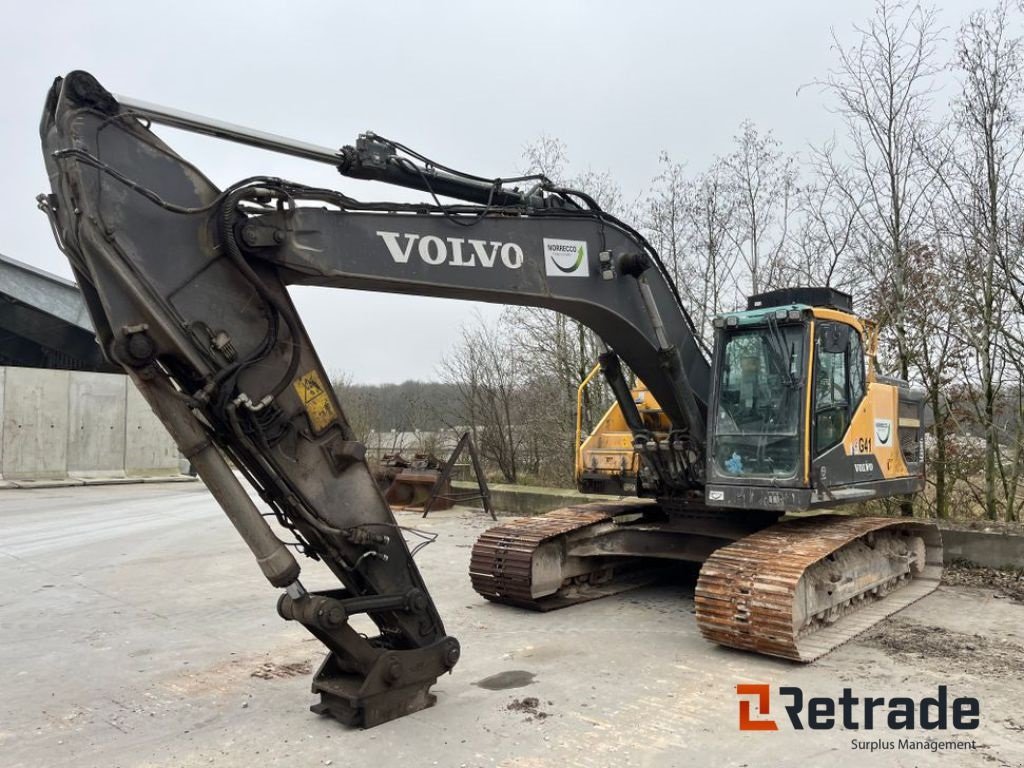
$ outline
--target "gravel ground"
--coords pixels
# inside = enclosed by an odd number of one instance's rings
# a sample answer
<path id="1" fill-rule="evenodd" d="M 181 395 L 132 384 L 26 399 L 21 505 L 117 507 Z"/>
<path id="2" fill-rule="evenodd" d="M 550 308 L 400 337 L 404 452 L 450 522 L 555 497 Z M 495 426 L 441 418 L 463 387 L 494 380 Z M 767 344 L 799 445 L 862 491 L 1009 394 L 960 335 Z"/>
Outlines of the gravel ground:
<path id="1" fill-rule="evenodd" d="M 937 660 L 947 664 L 953 662 L 961 672 L 995 678 L 1020 676 L 1024 651 L 1024 646 L 1004 638 L 994 638 L 981 633 L 967 633 L 934 626 L 912 623 L 894 617 L 861 637 L 859 641 L 882 649 L 890 655 L 910 664 L 930 666 Z"/>
<path id="2" fill-rule="evenodd" d="M 0 491 L 0 668 L 4 673 L 4 696 L 0 698 L 0 766 L 6 768 L 141 768 L 242 767 L 439 768 L 671 768 L 682 765 L 812 768 L 816 766 L 1019 768 L 1024 764 L 1024 684 L 1020 672 L 1024 649 L 1024 609 L 988 584 L 946 585 L 903 611 L 874 633 L 856 638 L 810 666 L 715 647 L 702 639 L 693 618 L 693 573 L 680 569 L 680 579 L 541 615 L 489 603 L 473 593 L 466 574 L 472 541 L 492 522 L 480 513 L 459 509 L 430 514 L 399 513 L 399 521 L 439 535 L 416 558 L 448 631 L 462 642 L 463 656 L 453 674 L 436 682 L 437 706 L 364 732 L 310 714 L 310 676 L 324 657 L 321 645 L 300 628 L 275 616 L 276 594 L 204 488 L 195 486 L 128 486 Z M 940 751 L 892 748 L 870 752 L 853 747 L 853 740 L 892 739 L 892 731 L 794 730 L 775 697 L 776 732 L 739 732 L 737 685 L 798 686 L 807 697 L 836 697 L 849 687 L 860 696 L 934 696 L 939 685 L 981 701 L 981 726 L 975 731 L 937 733 L 944 739 L 972 740 L 976 748 Z M 313 590 L 332 584 L 323 568 L 304 560 L 304 581 Z M 938 732 L 921 730 L 896 735 L 925 740 Z"/>
<path id="3" fill-rule="evenodd" d="M 946 567 L 943 574 L 942 583 L 946 585 L 988 589 L 994 591 L 997 597 L 1009 599 L 1019 604 L 1024 604 L 1024 570 L 998 569 L 976 566 L 968 563 L 954 562 Z"/>

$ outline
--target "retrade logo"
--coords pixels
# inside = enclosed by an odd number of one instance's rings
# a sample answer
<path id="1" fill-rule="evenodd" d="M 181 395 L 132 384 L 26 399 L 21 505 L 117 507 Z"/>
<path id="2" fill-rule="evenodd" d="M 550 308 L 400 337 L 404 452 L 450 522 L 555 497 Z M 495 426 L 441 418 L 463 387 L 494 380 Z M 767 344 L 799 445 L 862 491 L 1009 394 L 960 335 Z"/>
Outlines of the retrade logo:
<path id="1" fill-rule="evenodd" d="M 774 731 L 779 729 L 777 724 L 770 716 L 770 687 L 766 684 L 737 684 L 736 689 L 737 695 L 741 697 L 739 701 L 739 730 L 744 731 Z M 752 718 L 751 705 L 756 701 L 759 714 L 763 719 L 756 719 Z"/>
<path id="2" fill-rule="evenodd" d="M 939 685 L 934 696 L 926 696 L 919 699 L 906 696 L 884 697 L 856 696 L 851 688 L 844 688 L 838 697 L 806 697 L 801 687 L 781 686 L 777 692 L 785 719 L 793 730 L 831 730 L 837 728 L 868 731 L 882 729 L 893 731 L 932 730 L 976 730 L 980 724 L 980 702 L 974 697 L 952 697 L 946 685 Z M 739 731 L 777 731 L 780 727 L 771 714 L 772 692 L 768 684 L 737 684 L 736 689 L 738 697 Z"/>
<path id="3" fill-rule="evenodd" d="M 584 241 L 544 238 L 543 242 L 545 261 L 545 271 L 548 276 L 564 277 L 568 276 L 577 277 L 586 277 L 589 273 L 589 266 L 587 256 L 587 243 Z"/>

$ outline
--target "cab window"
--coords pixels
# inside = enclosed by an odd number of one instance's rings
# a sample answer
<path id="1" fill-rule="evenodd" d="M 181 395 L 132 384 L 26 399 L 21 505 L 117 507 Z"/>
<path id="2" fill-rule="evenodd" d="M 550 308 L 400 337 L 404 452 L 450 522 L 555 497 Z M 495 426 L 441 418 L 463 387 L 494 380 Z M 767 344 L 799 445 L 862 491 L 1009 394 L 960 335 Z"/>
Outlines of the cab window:
<path id="1" fill-rule="evenodd" d="M 863 345 L 860 335 L 855 329 L 849 328 L 849 351 L 848 349 L 851 416 L 858 406 L 865 393 L 865 365 Z"/>
<path id="2" fill-rule="evenodd" d="M 815 335 L 814 408 L 814 445 L 816 454 L 821 454 L 841 441 L 846 432 L 855 410 L 864 394 L 864 367 L 862 343 L 858 332 L 851 326 L 833 322 L 822 322 L 817 327 Z"/>
<path id="3" fill-rule="evenodd" d="M 715 460 L 719 472 L 727 476 L 787 478 L 793 476 L 799 468 L 802 443 L 800 429 L 806 330 L 805 324 L 771 324 L 731 331 L 725 337 L 719 383 L 719 404 L 715 432 Z"/>

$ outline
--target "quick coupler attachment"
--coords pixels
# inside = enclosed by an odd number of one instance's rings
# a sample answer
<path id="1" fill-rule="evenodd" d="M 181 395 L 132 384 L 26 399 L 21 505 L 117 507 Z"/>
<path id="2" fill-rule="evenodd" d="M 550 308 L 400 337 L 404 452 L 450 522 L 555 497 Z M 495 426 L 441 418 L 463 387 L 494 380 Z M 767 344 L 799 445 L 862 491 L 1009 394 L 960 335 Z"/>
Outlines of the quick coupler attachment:
<path id="1" fill-rule="evenodd" d="M 349 625 L 349 616 L 356 613 L 375 611 L 404 610 L 416 602 L 416 595 L 386 595 L 346 597 L 346 590 L 335 590 L 324 593 L 310 593 L 295 597 L 289 594 L 282 595 L 278 603 L 278 612 L 283 618 L 300 622 L 331 651 L 314 676 L 312 692 L 320 695 L 320 702 L 310 707 L 314 713 L 332 717 L 346 725 L 368 728 L 432 706 L 437 698 L 428 691 L 441 674 L 451 671 L 460 658 L 460 645 L 454 637 L 444 637 L 424 647 L 412 648 L 394 647 L 403 639 L 385 634 L 371 639 L 361 635 Z"/>

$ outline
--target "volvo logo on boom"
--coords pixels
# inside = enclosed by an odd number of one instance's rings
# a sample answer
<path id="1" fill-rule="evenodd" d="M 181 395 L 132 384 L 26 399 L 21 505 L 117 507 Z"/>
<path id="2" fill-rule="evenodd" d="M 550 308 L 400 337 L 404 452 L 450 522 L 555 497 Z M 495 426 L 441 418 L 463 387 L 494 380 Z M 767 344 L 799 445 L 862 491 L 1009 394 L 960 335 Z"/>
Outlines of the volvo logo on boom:
<path id="1" fill-rule="evenodd" d="M 395 263 L 407 264 L 414 255 L 427 264 L 434 266 L 445 264 L 451 266 L 492 268 L 498 263 L 509 269 L 520 269 L 524 261 L 524 251 L 518 244 L 511 242 L 506 243 L 453 237 L 442 238 L 437 236 L 383 231 L 376 231 L 377 235 L 382 239 Z"/>

